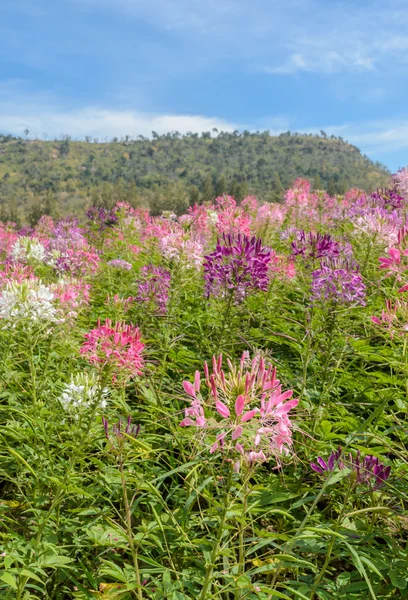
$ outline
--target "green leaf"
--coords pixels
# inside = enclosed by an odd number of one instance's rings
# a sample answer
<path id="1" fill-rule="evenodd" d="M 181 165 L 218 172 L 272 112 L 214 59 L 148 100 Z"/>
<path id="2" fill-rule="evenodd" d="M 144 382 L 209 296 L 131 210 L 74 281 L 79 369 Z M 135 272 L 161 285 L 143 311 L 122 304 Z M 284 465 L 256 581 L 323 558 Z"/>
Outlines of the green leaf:
<path id="1" fill-rule="evenodd" d="M 8 572 L 5 572 L 0 575 L 0 580 L 2 581 L 14 589 L 17 589 L 17 581 L 15 577 L 12 573 Z"/>

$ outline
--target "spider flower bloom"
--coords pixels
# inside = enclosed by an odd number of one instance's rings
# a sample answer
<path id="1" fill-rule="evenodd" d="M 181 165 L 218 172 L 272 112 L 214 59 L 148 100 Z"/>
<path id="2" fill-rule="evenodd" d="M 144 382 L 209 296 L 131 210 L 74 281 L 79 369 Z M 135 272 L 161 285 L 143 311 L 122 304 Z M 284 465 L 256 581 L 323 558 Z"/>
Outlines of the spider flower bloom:
<path id="1" fill-rule="evenodd" d="M 408 201 L 408 168 L 406 167 L 401 169 L 395 174 L 393 176 L 393 180 L 395 185 L 397 189 L 404 198 Z"/>
<path id="2" fill-rule="evenodd" d="M 57 309 L 55 305 L 55 296 L 50 287 L 43 285 L 40 280 L 29 279 L 20 283 L 14 282 L 7 284 L 0 294 L 0 320 L 8 327 L 14 328 L 21 324 L 25 327 L 30 327 L 36 325 L 55 323 L 59 321 L 57 317 Z"/>
<path id="3" fill-rule="evenodd" d="M 12 248 L 10 258 L 15 261 L 26 263 L 33 262 L 44 262 L 46 258 L 46 250 L 43 244 L 38 239 L 23 236 L 18 238 Z"/>
<path id="4" fill-rule="evenodd" d="M 379 489 L 389 477 L 391 471 L 391 467 L 380 463 L 379 459 L 370 455 L 366 456 L 361 460 L 359 450 L 355 458 L 350 455 L 350 462 L 356 478 L 356 484 L 365 484 L 373 490 Z"/>
<path id="5" fill-rule="evenodd" d="M 95 274 L 99 270 L 100 258 L 99 256 L 90 246 L 89 249 L 81 249 L 83 248 L 73 249 L 69 248 L 54 260 L 54 267 L 57 272 L 70 274 L 71 276 L 76 277 L 91 275 Z"/>
<path id="6" fill-rule="evenodd" d="M 116 224 L 118 220 L 118 216 L 116 215 L 114 210 L 108 210 L 103 207 L 98 207 L 94 206 L 87 210 L 87 216 L 89 221 L 101 232 L 110 227 Z"/>
<path id="7" fill-rule="evenodd" d="M 141 268 L 141 276 L 138 282 L 138 294 L 136 298 L 137 302 L 150 304 L 160 312 L 165 313 L 167 309 L 168 298 L 170 285 L 170 272 L 161 267 L 156 267 L 152 265 L 147 265 Z"/>
<path id="8" fill-rule="evenodd" d="M 93 408 L 105 409 L 107 405 L 107 398 L 110 391 L 106 388 L 100 389 L 95 379 L 85 373 L 80 373 L 75 375 L 71 375 L 71 381 L 65 384 L 62 390 L 59 400 L 64 410 L 71 414 L 77 420 L 82 412 L 91 410 Z"/>
<path id="9" fill-rule="evenodd" d="M 87 358 L 90 363 L 102 369 L 108 368 L 113 374 L 114 382 L 120 374 L 125 380 L 141 374 L 144 362 L 142 354 L 143 354 L 144 345 L 141 341 L 141 334 L 139 328 L 123 323 L 119 323 L 112 325 L 111 319 L 106 319 L 105 323 L 102 325 L 98 319 L 98 327 L 85 334 L 85 341 L 80 350 L 81 354 Z"/>
<path id="10" fill-rule="evenodd" d="M 222 242 L 218 241 L 215 251 L 209 255 L 205 256 L 204 268 L 205 286 L 205 294 L 208 299 L 211 295 L 225 297 L 232 293 L 236 302 L 242 302 L 251 292 L 259 290 L 267 291 L 269 282 L 268 268 L 271 257 L 271 251 L 267 248 L 263 247 L 261 239 L 254 237 L 250 238 L 239 234 L 235 235 L 223 235 Z"/>
<path id="11" fill-rule="evenodd" d="M 325 472 L 332 472 L 337 464 L 340 469 L 344 468 L 342 462 L 338 462 L 342 452 L 342 449 L 339 447 L 337 451 L 333 451 L 326 462 L 322 457 L 318 456 L 315 463 L 311 463 L 310 465 L 313 470 L 321 474 Z"/>
<path id="12" fill-rule="evenodd" d="M 166 235 L 159 240 L 159 246 L 162 253 L 166 259 L 181 263 L 185 268 L 201 268 L 204 249 L 204 245 L 200 240 L 188 238 L 182 229 L 170 233 Z"/>
<path id="13" fill-rule="evenodd" d="M 337 261 L 333 260 L 326 263 L 321 263 L 320 268 L 312 273 L 312 301 L 331 302 L 342 304 L 354 304 L 365 305 L 365 293 L 366 287 L 356 265 L 345 261 Z"/>
<path id="14" fill-rule="evenodd" d="M 322 235 L 324 234 L 310 232 L 307 234 L 302 230 L 298 232 L 297 241 L 292 241 L 292 256 L 301 256 L 306 259 L 311 259 L 311 260 L 323 258 L 332 259 L 338 257 L 343 250 L 343 247 L 328 234 Z"/>
<path id="15" fill-rule="evenodd" d="M 408 255 L 408 249 L 401 251 L 396 248 L 388 248 L 389 257 L 379 257 L 380 268 L 387 271 L 387 276 L 391 275 L 392 273 L 396 274 L 398 279 L 402 272 L 406 270 L 408 267 L 402 264 L 402 257 Z"/>
<path id="16" fill-rule="evenodd" d="M 388 208 L 393 210 L 402 208 L 404 204 L 404 199 L 398 192 L 395 188 L 382 188 L 371 194 L 371 199 L 374 205 L 383 207 Z"/>
<path id="17" fill-rule="evenodd" d="M 58 312 L 62 314 L 64 318 L 69 320 L 77 317 L 79 312 L 89 306 L 91 285 L 85 283 L 81 280 L 71 280 L 61 279 L 58 283 L 51 286 L 52 292 L 53 292 L 59 306 L 59 310 Z"/>
<path id="18" fill-rule="evenodd" d="M 340 446 L 337 451 L 333 452 L 326 463 L 321 457 L 317 457 L 317 463 L 311 463 L 311 468 L 315 471 L 321 474 L 325 472 L 332 472 L 337 464 L 340 470 L 347 468 L 351 469 L 350 477 L 352 478 L 356 486 L 360 484 L 366 485 L 372 490 L 376 490 L 380 488 L 390 476 L 391 467 L 380 463 L 379 459 L 370 455 L 366 455 L 362 460 L 359 450 L 354 458 L 350 453 L 348 465 L 339 460 L 342 452 Z"/>
<path id="19" fill-rule="evenodd" d="M 125 425 L 121 419 L 119 419 L 118 423 L 112 426 L 112 435 L 116 438 L 116 442 L 120 444 L 126 439 L 125 435 L 130 437 L 137 438 L 140 432 L 140 424 L 136 425 L 132 425 L 132 419 L 131 415 L 128 415 Z M 114 439 L 110 437 L 109 428 L 109 422 L 104 416 L 102 419 L 106 439 L 112 443 Z"/>
<path id="20" fill-rule="evenodd" d="M 208 443 L 210 453 L 222 452 L 227 456 L 232 455 L 235 471 L 239 471 L 242 461 L 250 465 L 268 460 L 273 455 L 279 462 L 281 454 L 289 454 L 292 443 L 291 422 L 287 414 L 298 404 L 298 400 L 290 399 L 294 393 L 290 390 L 283 393 L 280 383 L 276 378 L 276 369 L 271 366 L 266 366 L 264 360 L 258 356 L 251 361 L 245 352 L 238 367 L 228 361 L 229 370 L 226 374 L 222 368 L 222 356 L 213 357 L 213 369 L 211 375 L 207 364 L 204 365 L 205 382 L 208 389 L 207 401 L 201 393 L 201 379 L 199 371 L 195 373 L 194 383 L 183 381 L 184 392 L 189 396 L 190 405 L 185 411 L 185 417 L 179 425 L 183 427 L 198 427 L 204 440 Z"/>
<path id="21" fill-rule="evenodd" d="M 132 269 L 132 264 L 122 259 L 114 259 L 107 262 L 107 265 L 111 267 L 115 268 L 119 270 L 123 270 L 128 271 Z"/>
<path id="22" fill-rule="evenodd" d="M 28 265 L 24 265 L 20 263 L 11 262 L 7 262 L 4 266 L 4 270 L 0 272 L 0 288 L 4 287 L 8 283 L 21 283 L 26 280 L 36 280 L 33 267 Z"/>

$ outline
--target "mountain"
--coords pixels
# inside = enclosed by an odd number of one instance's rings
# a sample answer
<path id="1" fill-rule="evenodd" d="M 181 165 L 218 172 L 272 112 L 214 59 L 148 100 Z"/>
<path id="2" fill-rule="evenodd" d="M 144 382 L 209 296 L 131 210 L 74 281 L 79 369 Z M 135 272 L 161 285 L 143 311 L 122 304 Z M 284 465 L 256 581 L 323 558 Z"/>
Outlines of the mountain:
<path id="1" fill-rule="evenodd" d="M 101 143 L 97 140 L 73 141 L 67 136 L 60 140 L 48 141 L 16 138 L 8 135 L 0 135 L 0 218 L 34 222 L 42 214 L 66 215 L 78 212 L 91 204 L 111 205 L 118 200 L 124 200 L 136 205 L 148 205 L 155 214 L 165 208 L 180 213 L 190 204 L 228 193 L 240 200 L 250 193 L 265 201 L 279 201 L 285 189 L 298 177 L 309 178 L 317 189 L 326 189 L 330 194 L 341 193 L 352 186 L 370 191 L 387 183 L 390 174 L 382 164 L 374 163 L 357 148 L 334 136 L 287 133 L 275 137 L 265 133 L 238 132 L 228 133 L 215 131 L 215 137 L 210 133 L 181 135 L 176 132 L 159 136 L 154 131 L 150 140 L 141 136 L 137 140 L 125 139 Z"/>

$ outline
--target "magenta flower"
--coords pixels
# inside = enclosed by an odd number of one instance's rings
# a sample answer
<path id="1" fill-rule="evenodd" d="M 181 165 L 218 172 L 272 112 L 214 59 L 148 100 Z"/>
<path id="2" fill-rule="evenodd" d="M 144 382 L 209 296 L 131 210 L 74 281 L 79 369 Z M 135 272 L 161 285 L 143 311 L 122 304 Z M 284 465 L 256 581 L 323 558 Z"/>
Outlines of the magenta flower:
<path id="1" fill-rule="evenodd" d="M 112 324 L 110 319 L 106 319 L 105 324 L 102 325 L 98 319 L 98 327 L 85 334 L 85 341 L 80 350 L 81 354 L 87 358 L 90 363 L 102 369 L 108 369 L 112 374 L 113 381 L 115 381 L 119 375 L 125 380 L 136 376 L 141 375 L 144 363 L 143 356 L 144 345 L 141 341 L 141 334 L 139 328 L 123 323 Z"/>
<path id="2" fill-rule="evenodd" d="M 205 294 L 207 298 L 211 296 L 218 296 L 227 297 L 232 293 L 236 302 L 242 302 L 247 295 L 258 290 L 267 291 L 269 282 L 268 266 L 271 258 L 271 251 L 267 248 L 263 247 L 261 239 L 254 237 L 250 238 L 239 234 L 235 235 L 223 235 L 222 242 L 218 241 L 215 251 L 209 255 L 205 256 L 204 268 L 205 288 Z"/>

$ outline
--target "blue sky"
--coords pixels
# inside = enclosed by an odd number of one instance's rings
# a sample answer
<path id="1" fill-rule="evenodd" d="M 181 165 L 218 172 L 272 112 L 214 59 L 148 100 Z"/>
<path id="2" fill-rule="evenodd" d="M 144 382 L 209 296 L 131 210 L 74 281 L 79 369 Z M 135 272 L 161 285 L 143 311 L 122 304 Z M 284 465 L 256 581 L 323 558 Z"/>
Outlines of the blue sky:
<path id="1" fill-rule="evenodd" d="M 77 139 L 89 135 L 101 139 L 174 130 L 181 132 L 236 129 L 317 132 L 323 129 L 330 134 L 339 135 L 358 146 L 374 160 L 379 160 L 393 170 L 408 163 L 408 0 L 132 0 L 0 0 L 0 130 L 20 135 L 28 128 L 31 136 L 55 137 L 66 133 Z"/>

